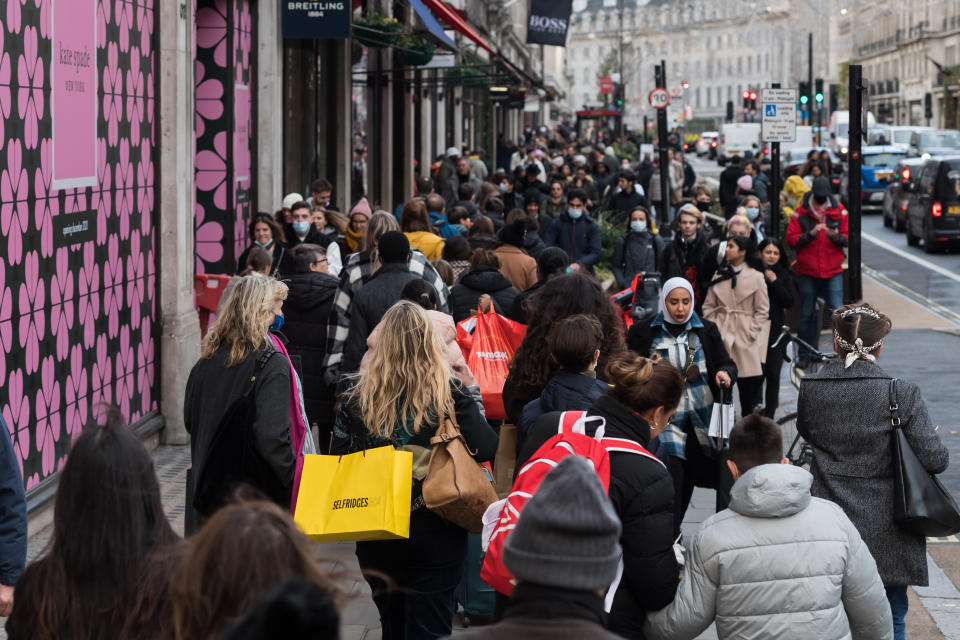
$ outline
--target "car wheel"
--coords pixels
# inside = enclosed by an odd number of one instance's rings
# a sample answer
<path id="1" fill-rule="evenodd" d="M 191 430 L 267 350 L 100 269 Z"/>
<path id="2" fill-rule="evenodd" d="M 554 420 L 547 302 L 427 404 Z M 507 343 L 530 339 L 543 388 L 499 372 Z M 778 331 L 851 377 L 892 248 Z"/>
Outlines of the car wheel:
<path id="1" fill-rule="evenodd" d="M 906 233 L 906 239 L 908 246 L 915 247 L 919 245 L 919 237 L 915 236 L 912 231 L 909 221 L 907 221 L 905 229 Z"/>
<path id="2" fill-rule="evenodd" d="M 887 209 L 885 206 L 883 209 L 883 226 L 889 228 L 893 226 L 893 224 L 890 218 L 888 217 L 887 213 Z"/>
<path id="3" fill-rule="evenodd" d="M 924 228 L 924 251 L 929 254 L 935 253 L 939 248 L 936 242 L 935 235 L 931 224 L 927 223 Z"/>
<path id="4" fill-rule="evenodd" d="M 906 228 L 906 221 L 900 219 L 894 212 L 894 228 L 896 232 L 904 232 Z"/>

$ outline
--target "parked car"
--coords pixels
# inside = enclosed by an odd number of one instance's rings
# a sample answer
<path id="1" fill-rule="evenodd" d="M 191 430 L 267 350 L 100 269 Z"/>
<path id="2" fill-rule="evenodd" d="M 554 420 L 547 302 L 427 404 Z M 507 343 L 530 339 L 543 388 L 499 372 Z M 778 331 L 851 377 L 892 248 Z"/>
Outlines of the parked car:
<path id="1" fill-rule="evenodd" d="M 909 154 L 926 158 L 934 156 L 954 155 L 960 153 L 960 131 L 949 129 L 932 129 L 916 132 L 911 135 Z"/>
<path id="2" fill-rule="evenodd" d="M 911 200 L 916 197 L 916 188 L 924 161 L 922 158 L 913 157 L 901 160 L 894 169 L 893 177 L 885 192 L 882 211 L 884 226 L 892 227 L 898 232 L 903 232 L 906 224 L 907 211 Z"/>
<path id="3" fill-rule="evenodd" d="M 906 158 L 906 152 L 895 147 L 883 146 L 864 146 L 862 150 L 861 179 L 861 213 L 882 212 L 885 192 L 893 177 L 894 170 L 898 163 Z M 841 201 L 848 207 L 847 196 L 848 190 L 849 172 L 845 168 L 841 182 L 840 189 Z"/>
<path id="4" fill-rule="evenodd" d="M 704 131 L 695 146 L 696 156 L 701 157 L 705 156 L 712 158 L 716 156 L 717 140 L 719 136 L 719 132 L 715 131 Z"/>
<path id="5" fill-rule="evenodd" d="M 911 200 L 906 221 L 906 233 L 907 243 L 911 246 L 918 246 L 922 239 L 925 252 L 931 253 L 940 248 L 960 244 L 960 155 L 954 155 L 929 159 L 923 164 L 915 199 Z"/>
<path id="6" fill-rule="evenodd" d="M 744 157 L 747 151 L 757 155 L 760 150 L 760 123 L 728 123 L 721 126 L 717 151 L 717 158 L 719 166 L 724 166 L 731 157 L 736 156 Z"/>

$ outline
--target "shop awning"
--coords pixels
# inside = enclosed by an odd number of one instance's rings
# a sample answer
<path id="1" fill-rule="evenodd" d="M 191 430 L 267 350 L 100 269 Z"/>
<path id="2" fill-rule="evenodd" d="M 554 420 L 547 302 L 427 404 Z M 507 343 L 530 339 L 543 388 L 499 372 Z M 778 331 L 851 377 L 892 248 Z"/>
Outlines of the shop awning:
<path id="1" fill-rule="evenodd" d="M 422 22 L 425 27 L 441 46 L 455 53 L 459 50 L 454 41 L 446 34 L 434 15 L 425 5 L 423 0 L 407 0 Z"/>
<path id="2" fill-rule="evenodd" d="M 435 14 L 454 29 L 468 38 L 482 48 L 489 52 L 493 57 L 497 57 L 498 53 L 454 10 L 441 0 L 422 0 L 425 5 Z"/>

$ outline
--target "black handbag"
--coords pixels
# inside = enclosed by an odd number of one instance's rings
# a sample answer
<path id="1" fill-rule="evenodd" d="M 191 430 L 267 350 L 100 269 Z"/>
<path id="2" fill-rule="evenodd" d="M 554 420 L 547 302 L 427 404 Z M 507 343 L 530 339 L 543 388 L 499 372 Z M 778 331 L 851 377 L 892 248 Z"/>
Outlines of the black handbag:
<path id="1" fill-rule="evenodd" d="M 960 510 L 953 498 L 936 477 L 926 470 L 910 446 L 902 429 L 897 398 L 897 378 L 890 380 L 889 397 L 892 431 L 892 456 L 895 490 L 894 520 L 902 528 L 913 533 L 929 537 L 944 537 L 960 532 Z"/>
<path id="2" fill-rule="evenodd" d="M 192 505 L 202 516 L 207 517 L 230 500 L 234 490 L 240 485 L 249 485 L 277 504 L 289 508 L 291 496 L 291 486 L 282 484 L 269 464 L 258 451 L 253 425 L 257 410 L 254 392 L 256 378 L 263 369 L 270 357 L 279 352 L 271 347 L 258 357 L 254 373 L 244 394 L 229 407 L 218 424 L 208 449 L 202 472 L 193 479 L 195 484 Z"/>

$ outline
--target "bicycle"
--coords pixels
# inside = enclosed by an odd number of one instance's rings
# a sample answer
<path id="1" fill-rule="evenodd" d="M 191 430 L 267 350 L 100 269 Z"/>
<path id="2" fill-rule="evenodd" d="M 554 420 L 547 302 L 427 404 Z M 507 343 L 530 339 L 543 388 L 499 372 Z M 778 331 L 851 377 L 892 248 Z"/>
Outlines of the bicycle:
<path id="1" fill-rule="evenodd" d="M 803 440 L 797 429 L 798 412 L 793 412 L 782 417 L 776 421 L 781 430 L 785 444 L 791 442 L 784 455 L 795 466 L 808 467 L 812 459 L 813 449 L 812 445 Z M 783 324 L 780 334 L 770 348 L 776 349 L 785 339 L 795 347 L 804 347 L 807 351 L 810 362 L 814 371 L 821 364 L 836 357 L 836 353 L 823 353 L 798 337 L 790 333 L 789 326 Z M 785 352 L 784 357 L 785 361 L 790 363 L 790 373 L 791 383 L 799 390 L 802 379 L 811 371 L 811 367 L 803 368 L 798 366 L 795 355 Z"/>

